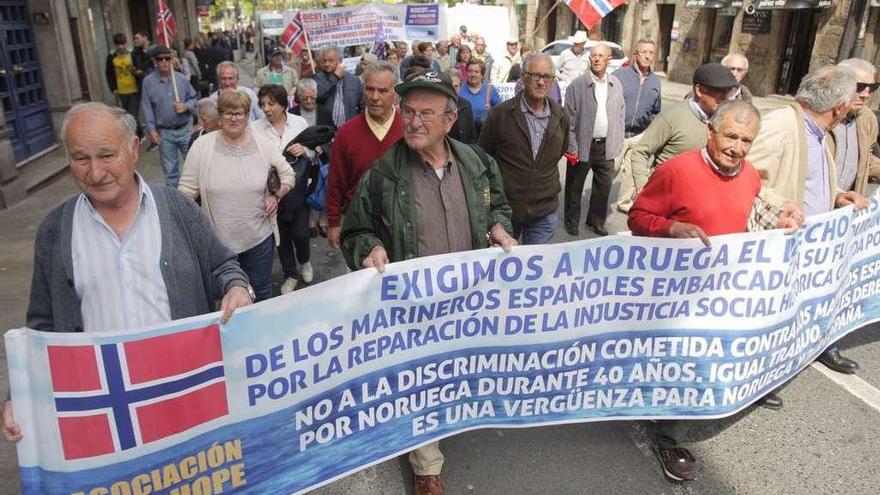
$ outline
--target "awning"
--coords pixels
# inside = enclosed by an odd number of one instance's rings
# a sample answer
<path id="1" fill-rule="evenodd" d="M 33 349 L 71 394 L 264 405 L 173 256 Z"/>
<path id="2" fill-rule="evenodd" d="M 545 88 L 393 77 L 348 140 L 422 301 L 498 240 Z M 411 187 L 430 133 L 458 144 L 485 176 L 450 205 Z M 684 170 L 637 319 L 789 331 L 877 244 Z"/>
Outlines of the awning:
<path id="1" fill-rule="evenodd" d="M 764 9 L 768 10 L 772 9 L 791 10 L 825 8 L 832 6 L 832 0 L 758 0 L 755 6 L 758 9 Z"/>
<path id="2" fill-rule="evenodd" d="M 685 5 L 686 8 L 718 9 L 728 7 L 730 4 L 730 0 L 686 0 Z"/>

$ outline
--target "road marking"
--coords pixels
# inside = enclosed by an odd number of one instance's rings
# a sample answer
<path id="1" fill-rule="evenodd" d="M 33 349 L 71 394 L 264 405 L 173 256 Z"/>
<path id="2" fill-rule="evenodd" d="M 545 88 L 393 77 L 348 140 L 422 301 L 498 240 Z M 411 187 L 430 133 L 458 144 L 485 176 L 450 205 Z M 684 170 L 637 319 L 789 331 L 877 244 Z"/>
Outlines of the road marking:
<path id="1" fill-rule="evenodd" d="M 815 361 L 811 366 L 818 371 L 853 395 L 860 399 L 868 405 L 876 410 L 880 411 L 880 390 L 879 390 L 864 380 L 854 375 L 847 375 L 835 372 Z"/>

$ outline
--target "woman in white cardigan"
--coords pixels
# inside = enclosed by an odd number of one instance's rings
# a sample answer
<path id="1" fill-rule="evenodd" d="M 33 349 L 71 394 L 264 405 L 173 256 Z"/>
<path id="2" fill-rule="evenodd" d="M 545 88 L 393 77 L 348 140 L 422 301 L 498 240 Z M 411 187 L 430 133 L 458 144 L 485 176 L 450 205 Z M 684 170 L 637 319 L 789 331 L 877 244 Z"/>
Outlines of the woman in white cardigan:
<path id="1" fill-rule="evenodd" d="M 294 186 L 294 173 L 278 148 L 264 137 L 253 133 L 248 127 L 249 112 L 251 101 L 246 93 L 227 89 L 220 94 L 217 105 L 220 116 L 220 131 L 204 135 L 196 140 L 187 155 L 178 189 L 191 197 L 200 199 L 202 208 L 213 224 L 221 241 L 238 254 L 239 263 L 249 277 L 258 301 L 272 297 L 271 273 L 274 258 L 272 221 L 278 210 L 278 201 Z M 280 188 L 274 195 L 267 189 L 267 179 L 273 167 L 280 179 Z"/>

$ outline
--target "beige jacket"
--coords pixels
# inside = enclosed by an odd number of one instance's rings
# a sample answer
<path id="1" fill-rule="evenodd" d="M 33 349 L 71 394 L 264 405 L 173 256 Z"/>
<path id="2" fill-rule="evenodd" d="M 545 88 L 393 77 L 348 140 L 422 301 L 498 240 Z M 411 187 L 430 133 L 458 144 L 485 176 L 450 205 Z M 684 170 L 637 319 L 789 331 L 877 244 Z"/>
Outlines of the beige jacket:
<path id="1" fill-rule="evenodd" d="M 877 118 L 871 110 L 866 107 L 861 110 L 856 118 L 856 130 L 858 138 L 858 169 L 855 182 L 854 191 L 865 195 L 869 176 L 880 176 L 880 159 L 872 153 L 872 149 L 877 141 L 878 133 L 878 127 Z M 831 155 L 836 156 L 836 146 L 835 135 L 831 131 L 828 142 Z"/>
<path id="2" fill-rule="evenodd" d="M 216 142 L 222 131 L 218 130 L 201 136 L 194 142 L 187 155 L 177 189 L 194 199 L 200 198 L 201 207 L 209 219 L 213 219 L 211 208 L 212 199 L 204 187 L 208 182 L 207 178 L 214 160 L 212 159 Z M 254 167 L 265 167 L 267 179 L 269 167 L 273 167 L 277 171 L 282 185 L 286 185 L 292 189 L 295 182 L 295 175 L 292 168 L 276 145 L 263 136 L 248 130 L 255 141 L 259 150 L 265 161 L 264 163 L 255 163 Z"/>
<path id="3" fill-rule="evenodd" d="M 787 106 L 770 112 L 763 116 L 760 130 L 747 157 L 762 178 L 763 186 L 760 194 L 761 200 L 781 208 L 783 201 L 790 200 L 802 207 L 806 180 L 807 156 L 806 133 L 803 110 L 798 103 L 793 102 Z M 829 175 L 830 179 L 828 185 L 832 202 L 828 209 L 834 209 L 833 199 L 840 190 L 837 185 L 837 172 L 834 160 L 834 154 L 829 147 L 830 139 L 826 139 L 825 152 L 831 168 Z"/>

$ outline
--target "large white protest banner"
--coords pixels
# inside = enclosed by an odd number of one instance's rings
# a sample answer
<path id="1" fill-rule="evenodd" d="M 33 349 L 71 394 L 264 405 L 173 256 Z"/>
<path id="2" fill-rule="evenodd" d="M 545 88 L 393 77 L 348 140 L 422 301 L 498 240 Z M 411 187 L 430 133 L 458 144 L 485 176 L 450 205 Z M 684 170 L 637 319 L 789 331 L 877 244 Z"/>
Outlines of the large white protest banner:
<path id="1" fill-rule="evenodd" d="M 426 258 L 388 265 L 385 275 L 363 270 L 246 308 L 221 327 L 216 313 L 122 334 L 58 334 L 19 329 L 5 335 L 15 413 L 25 434 L 18 448 L 24 494 L 169 493 L 300 493 L 434 440 L 480 427 L 515 427 L 601 420 L 652 418 L 717 418 L 735 413 L 795 375 L 831 342 L 880 318 L 880 203 L 875 195 L 869 209 L 856 213 L 848 208 L 808 219 L 807 226 L 791 235 L 778 231 L 715 237 L 710 248 L 696 241 L 615 236 L 563 244 L 520 247 L 507 255 L 498 248 Z"/>
<path id="2" fill-rule="evenodd" d="M 385 4 L 369 3 L 350 7 L 342 7 L 323 9 L 301 9 L 302 20 L 312 49 L 318 49 L 328 45 L 345 46 L 372 44 L 375 40 L 381 18 L 385 41 L 407 40 L 436 41 L 445 36 L 445 5 L 433 3 L 429 4 Z M 285 24 L 289 23 L 296 11 L 291 10 L 284 13 Z"/>

